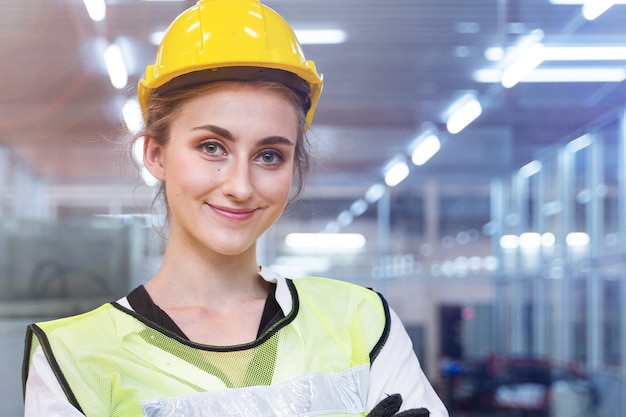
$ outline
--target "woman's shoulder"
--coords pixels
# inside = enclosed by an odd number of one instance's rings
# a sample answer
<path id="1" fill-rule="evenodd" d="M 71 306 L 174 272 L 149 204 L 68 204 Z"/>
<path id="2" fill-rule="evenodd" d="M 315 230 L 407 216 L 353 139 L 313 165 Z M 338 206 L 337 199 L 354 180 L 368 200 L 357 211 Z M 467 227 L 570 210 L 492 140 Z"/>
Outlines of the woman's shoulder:
<path id="1" fill-rule="evenodd" d="M 295 287 L 301 300 L 310 300 L 315 303 L 323 303 L 329 305 L 342 306 L 349 309 L 358 308 L 369 306 L 378 312 L 385 312 L 388 308 L 385 300 L 382 295 L 370 288 L 354 283 L 333 278 L 312 276 L 292 280 Z"/>
<path id="2" fill-rule="evenodd" d="M 65 339 L 69 340 L 76 335 L 80 335 L 86 340 L 96 340 L 102 337 L 106 337 L 110 332 L 119 332 L 124 326 L 119 326 L 126 316 L 132 320 L 128 313 L 133 313 L 117 302 L 103 304 L 91 310 L 78 314 L 30 324 L 28 327 L 28 332 L 40 338 L 44 337 L 47 339 L 53 338 L 61 340 Z"/>
<path id="3" fill-rule="evenodd" d="M 321 290 L 328 291 L 332 290 L 341 292 L 343 294 L 356 294 L 360 295 L 365 294 L 371 294 L 378 298 L 380 295 L 370 288 L 351 282 L 329 277 L 315 276 L 308 276 L 291 280 L 298 288 L 304 288 L 311 289 L 318 288 Z"/>

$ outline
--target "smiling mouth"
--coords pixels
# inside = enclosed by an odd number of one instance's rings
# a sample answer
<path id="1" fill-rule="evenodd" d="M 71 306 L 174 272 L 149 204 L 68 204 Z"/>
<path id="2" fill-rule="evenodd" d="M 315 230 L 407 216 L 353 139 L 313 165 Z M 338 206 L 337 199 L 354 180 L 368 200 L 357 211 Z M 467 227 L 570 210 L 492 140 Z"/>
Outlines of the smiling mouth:
<path id="1" fill-rule="evenodd" d="M 227 219 L 237 221 L 241 221 L 246 220 L 253 216 L 256 210 L 254 209 L 237 209 L 225 207 L 220 207 L 207 204 L 214 212 L 223 217 Z"/>

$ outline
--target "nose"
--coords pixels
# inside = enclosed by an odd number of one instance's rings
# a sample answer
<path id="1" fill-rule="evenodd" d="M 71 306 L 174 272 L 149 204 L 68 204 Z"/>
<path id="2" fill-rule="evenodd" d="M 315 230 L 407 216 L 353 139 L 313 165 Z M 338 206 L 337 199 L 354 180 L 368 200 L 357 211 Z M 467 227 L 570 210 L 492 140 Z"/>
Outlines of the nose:
<path id="1" fill-rule="evenodd" d="M 237 160 L 233 160 L 225 170 L 222 188 L 223 193 L 228 197 L 237 201 L 247 201 L 252 195 L 254 189 L 251 176 L 252 173 L 249 164 L 245 161 Z"/>

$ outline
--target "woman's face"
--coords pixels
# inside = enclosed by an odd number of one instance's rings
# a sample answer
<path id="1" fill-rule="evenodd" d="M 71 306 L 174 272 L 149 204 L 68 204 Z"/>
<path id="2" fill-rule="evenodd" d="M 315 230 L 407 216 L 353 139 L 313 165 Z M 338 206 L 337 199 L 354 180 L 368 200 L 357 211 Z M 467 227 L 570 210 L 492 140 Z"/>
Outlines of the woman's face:
<path id="1" fill-rule="evenodd" d="M 152 138 L 146 138 L 144 148 L 145 164 L 154 176 L 164 182 L 169 210 L 170 240 L 223 255 L 238 255 L 254 248 L 254 243 L 282 214 L 288 201 L 293 176 L 295 148 L 298 132 L 298 120 L 297 111 L 289 100 L 279 93 L 268 89 L 237 84 L 228 84 L 185 102 L 171 123 L 169 141 L 161 147 Z"/>

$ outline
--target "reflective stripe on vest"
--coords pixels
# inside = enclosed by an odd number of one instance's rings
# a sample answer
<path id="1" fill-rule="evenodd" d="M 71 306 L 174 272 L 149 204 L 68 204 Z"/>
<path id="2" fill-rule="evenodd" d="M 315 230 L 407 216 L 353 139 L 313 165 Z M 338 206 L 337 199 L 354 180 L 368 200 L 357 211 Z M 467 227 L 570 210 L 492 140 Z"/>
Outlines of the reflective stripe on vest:
<path id="1" fill-rule="evenodd" d="M 303 416 L 329 415 L 351 416 L 364 414 L 370 361 L 385 341 L 388 330 L 388 311 L 382 298 L 375 292 L 349 283 L 321 278 L 304 278 L 293 281 L 287 280 L 293 303 L 292 311 L 257 340 L 249 344 L 226 347 L 206 346 L 182 339 L 118 305 L 107 304 L 86 314 L 29 326 L 30 355 L 40 344 L 69 400 L 87 416 L 142 416 L 142 402 L 145 408 L 153 399 L 195 399 L 194 394 L 211 391 L 211 395 L 198 396 L 206 399 L 214 395 L 237 396 L 269 390 L 273 398 L 294 401 L 288 394 L 278 395 L 271 389 L 300 383 L 302 388 L 309 387 L 308 395 L 296 396 L 307 401 L 284 404 L 276 402 L 276 414 L 264 412 L 258 415 L 285 415 L 282 407 L 295 406 Z M 322 411 L 331 393 L 355 393 L 332 399 L 328 406 L 333 412 Z M 163 405 L 169 405 L 168 400 L 160 400 Z M 29 367 L 25 364 L 25 375 Z"/>

